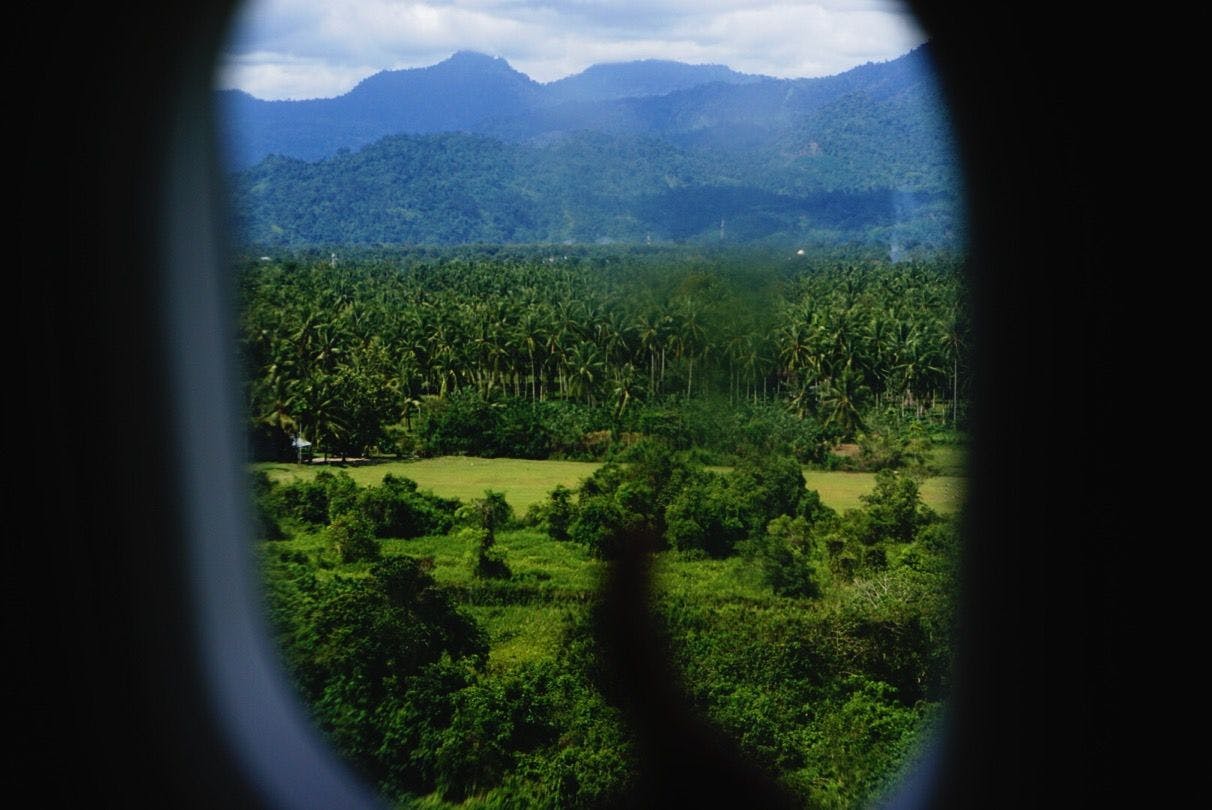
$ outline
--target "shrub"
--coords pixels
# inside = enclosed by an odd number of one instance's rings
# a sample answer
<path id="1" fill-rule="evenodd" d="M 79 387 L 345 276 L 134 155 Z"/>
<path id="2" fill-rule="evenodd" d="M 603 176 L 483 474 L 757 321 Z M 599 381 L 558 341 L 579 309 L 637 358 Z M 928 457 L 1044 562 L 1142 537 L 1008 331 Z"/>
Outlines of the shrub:
<path id="1" fill-rule="evenodd" d="M 736 497 L 736 492 L 728 485 L 724 476 L 712 473 L 701 473 L 695 480 L 686 484 L 671 501 L 665 512 L 666 536 L 670 546 L 681 551 L 700 549 L 713 557 L 721 557 L 731 553 L 737 543 L 745 538 L 748 532 L 746 504 Z"/>
<path id="2" fill-rule="evenodd" d="M 437 497 L 428 492 L 420 492 L 415 482 L 408 478 L 385 474 L 381 486 L 364 489 L 358 496 L 358 511 L 371 522 L 375 529 L 376 536 L 409 538 L 448 532 L 453 524 L 453 515 L 461 503 L 456 499 L 446 499 Z"/>
<path id="3" fill-rule="evenodd" d="M 421 445 L 427 455 L 452 454 L 486 455 L 487 439 L 495 429 L 497 416 L 492 407 L 474 389 L 462 389 L 452 393 L 443 399 L 428 399 L 422 407 L 418 429 Z"/>
<path id="4" fill-rule="evenodd" d="M 294 632 L 285 636 L 287 658 L 319 727 L 344 757 L 375 782 L 387 781 L 393 790 L 433 791 L 435 752 L 453 713 L 453 697 L 487 661 L 488 645 L 484 632 L 455 606 L 447 593 L 435 585 L 428 561 L 394 555 L 371 567 L 369 577 L 337 577 L 314 585 L 313 607 L 301 615 Z M 336 525 L 353 518 L 344 515 Z"/>
<path id="5" fill-rule="evenodd" d="M 327 529 L 327 534 L 329 545 L 344 563 L 379 559 L 381 555 L 379 545 L 375 539 L 373 529 L 369 522 L 359 515 L 347 513 L 337 517 Z"/>
<path id="6" fill-rule="evenodd" d="M 771 521 L 764 536 L 755 543 L 756 555 L 762 570 L 763 581 L 777 594 L 785 596 L 815 597 L 820 595 L 820 586 L 814 559 L 814 549 L 808 521 L 803 517 L 793 518 L 783 515 Z"/>
<path id="7" fill-rule="evenodd" d="M 569 540 L 569 527 L 573 514 L 573 508 L 571 502 L 571 490 L 559 484 L 550 494 L 545 517 L 546 521 L 548 534 L 555 540 Z"/>
<path id="8" fill-rule="evenodd" d="M 770 521 L 781 515 L 795 515 L 805 492 L 806 483 L 799 462 L 789 456 L 779 455 L 759 459 L 746 458 L 729 477 L 729 486 L 741 510 L 741 518 L 752 536 L 761 536 Z"/>
<path id="9" fill-rule="evenodd" d="M 424 496 L 412 490 L 398 486 L 385 485 L 363 489 L 359 494 L 357 501 L 357 513 L 371 526 L 373 534 L 378 537 L 409 538 L 445 533 L 451 528 L 451 519 Z"/>
<path id="10" fill-rule="evenodd" d="M 591 556 L 601 559 L 617 559 L 624 549 L 629 529 L 637 523 L 638 516 L 626 512 L 611 495 L 604 494 L 581 498 L 569 527 L 570 539 L 586 546 Z"/>
<path id="11" fill-rule="evenodd" d="M 938 516 L 920 501 L 918 484 L 909 476 L 888 470 L 877 473 L 874 491 L 859 498 L 866 505 L 867 523 L 862 540 L 869 545 L 881 541 L 901 543 L 912 542 L 919 529 L 938 521 Z"/>
<path id="12" fill-rule="evenodd" d="M 876 471 L 909 467 L 923 471 L 927 469 L 927 460 L 932 444 L 926 428 L 916 420 L 903 420 L 893 414 L 869 414 L 865 419 L 867 430 L 859 434 L 856 439 L 859 446 L 859 453 L 850 463 L 850 468 L 865 471 Z"/>
<path id="13" fill-rule="evenodd" d="M 276 487 L 271 500 L 273 513 L 279 518 L 291 518 L 306 524 L 322 525 L 328 522 L 328 493 L 323 481 L 304 481 L 300 480 Z"/>
<path id="14" fill-rule="evenodd" d="M 514 513 L 512 508 L 507 502 L 503 493 L 486 490 L 484 498 L 473 501 L 473 506 L 479 514 L 480 525 L 489 532 L 490 536 L 495 535 L 496 530 L 508 527 L 514 522 Z"/>
<path id="15" fill-rule="evenodd" d="M 328 502 L 327 511 L 328 521 L 331 522 L 340 515 L 353 511 L 356 507 L 358 495 L 358 486 L 348 474 L 343 471 L 334 474 L 326 470 L 318 473 L 315 480 L 325 488 Z"/>

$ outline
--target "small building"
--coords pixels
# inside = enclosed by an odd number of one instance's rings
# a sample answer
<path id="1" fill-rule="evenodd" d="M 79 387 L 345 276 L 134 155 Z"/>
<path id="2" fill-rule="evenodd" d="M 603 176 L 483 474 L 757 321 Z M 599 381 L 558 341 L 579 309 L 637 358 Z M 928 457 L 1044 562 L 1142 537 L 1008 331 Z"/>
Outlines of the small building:
<path id="1" fill-rule="evenodd" d="M 291 443 L 296 453 L 297 463 L 302 463 L 305 461 L 309 462 L 313 459 L 312 450 L 312 443 L 297 435 Z"/>

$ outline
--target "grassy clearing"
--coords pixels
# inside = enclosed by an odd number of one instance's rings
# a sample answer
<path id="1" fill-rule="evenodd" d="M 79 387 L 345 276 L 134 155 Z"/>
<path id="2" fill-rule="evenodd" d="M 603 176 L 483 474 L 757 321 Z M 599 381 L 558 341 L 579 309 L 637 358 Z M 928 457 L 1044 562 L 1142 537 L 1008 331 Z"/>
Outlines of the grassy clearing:
<path id="1" fill-rule="evenodd" d="M 498 531 L 496 546 L 505 556 L 513 575 L 510 584 L 530 591 L 537 598 L 558 601 L 561 597 L 572 598 L 591 592 L 597 587 L 601 563 L 590 559 L 584 547 L 574 543 L 553 541 L 544 533 L 531 530 Z M 468 587 L 476 582 L 470 570 L 467 558 L 472 548 L 453 535 L 402 540 L 392 539 L 381 541 L 384 554 L 403 554 L 434 558 L 433 575 L 440 584 Z"/>
<path id="2" fill-rule="evenodd" d="M 464 500 L 482 497 L 486 488 L 504 492 L 508 502 L 520 515 L 532 504 L 546 499 L 549 492 L 558 484 L 575 487 L 601 465 L 595 462 L 559 461 L 446 456 L 414 461 L 374 461 L 354 463 L 345 466 L 333 465 L 332 469 L 343 469 L 360 485 L 377 485 L 387 473 L 412 479 L 421 487 L 444 497 L 457 497 Z M 267 463 L 255 465 L 267 472 L 271 479 L 284 482 L 299 478 L 310 477 L 325 466 L 320 464 L 304 465 L 285 463 Z"/>
<path id="3" fill-rule="evenodd" d="M 652 571 L 652 584 L 655 592 L 700 604 L 717 604 L 729 602 L 769 602 L 773 597 L 769 588 L 761 583 L 759 569 L 738 555 L 723 559 L 708 559 L 688 560 L 671 551 L 654 556 Z"/>
<path id="4" fill-rule="evenodd" d="M 414 461 L 373 461 L 333 467 L 344 470 L 361 485 L 379 484 L 386 473 L 412 478 L 423 489 L 429 489 L 441 496 L 468 500 L 482 496 L 486 488 L 501 491 L 520 516 L 532 504 L 545 500 L 550 490 L 559 484 L 574 487 L 602 465 L 594 462 L 499 459 L 448 456 Z M 807 487 L 818 490 L 826 504 L 839 511 L 860 506 L 859 496 L 870 492 L 874 485 L 874 473 L 830 472 L 805 470 Z M 925 479 L 920 490 L 925 504 L 943 513 L 955 512 L 962 503 L 964 479 L 957 475 L 943 475 Z M 282 463 L 262 463 L 255 466 L 267 472 L 272 480 L 283 481 L 313 476 L 325 466 Z M 956 469 L 962 454 L 962 448 L 941 447 L 936 450 L 936 461 L 945 469 Z M 723 472 L 729 468 L 713 468 Z"/>
<path id="5" fill-rule="evenodd" d="M 555 659 L 563 633 L 574 616 L 574 612 L 583 608 L 555 605 L 524 605 L 472 606 L 467 610 L 488 634 L 490 646 L 488 666 L 491 671 L 507 671 L 521 665 Z"/>
<path id="6" fill-rule="evenodd" d="M 841 472 L 831 472 L 804 470 L 807 488 L 817 490 L 825 504 L 839 511 L 862 506 L 860 496 L 870 493 L 874 487 L 875 473 Z M 962 504 L 964 479 L 953 476 L 936 476 L 921 481 L 920 492 L 923 503 L 942 513 L 954 513 Z"/>
<path id="7" fill-rule="evenodd" d="M 383 553 L 433 557 L 433 574 L 438 582 L 455 588 L 463 597 L 465 608 L 488 633 L 490 646 L 489 669 L 503 671 L 528 663 L 554 659 L 564 630 L 573 614 L 582 610 L 597 588 L 602 564 L 589 558 L 585 548 L 574 543 L 553 541 L 546 534 L 529 530 L 498 532 L 496 548 L 502 552 L 513 574 L 509 580 L 484 583 L 473 578 L 468 563 L 469 547 L 452 536 L 382 541 Z"/>

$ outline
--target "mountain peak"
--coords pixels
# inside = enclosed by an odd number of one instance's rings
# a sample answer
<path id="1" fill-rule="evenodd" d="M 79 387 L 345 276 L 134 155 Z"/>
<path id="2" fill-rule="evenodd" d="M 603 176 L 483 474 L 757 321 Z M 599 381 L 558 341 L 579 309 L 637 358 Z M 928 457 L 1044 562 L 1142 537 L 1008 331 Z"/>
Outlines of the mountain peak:
<path id="1" fill-rule="evenodd" d="M 468 50 L 460 50 L 455 52 L 449 57 L 433 67 L 453 67 L 475 69 L 493 68 L 498 69 L 503 69 L 509 72 L 516 72 L 504 58 L 496 57 L 476 51 Z"/>
<path id="2" fill-rule="evenodd" d="M 506 61 L 498 57 L 494 57 L 479 51 L 469 50 L 464 49 L 454 52 L 445 62 L 470 62 L 474 61 L 485 62 L 489 62 Z"/>

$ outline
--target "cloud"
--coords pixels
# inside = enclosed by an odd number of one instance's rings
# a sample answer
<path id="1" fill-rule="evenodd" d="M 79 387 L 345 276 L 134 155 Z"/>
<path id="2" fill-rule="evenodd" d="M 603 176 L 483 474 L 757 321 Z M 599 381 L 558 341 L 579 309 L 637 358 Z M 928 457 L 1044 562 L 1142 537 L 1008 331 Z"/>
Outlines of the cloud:
<path id="1" fill-rule="evenodd" d="M 742 71 L 784 77 L 829 75 L 869 61 L 882 61 L 902 54 L 926 39 L 903 4 L 892 0 L 818 0 L 809 3 L 784 0 L 423 0 L 251 0 L 238 15 L 216 80 L 221 87 L 239 87 L 261 98 L 303 98 L 338 95 L 377 70 L 430 65 L 463 48 L 506 58 L 515 68 L 542 82 L 567 76 L 596 63 L 651 58 L 724 64 Z"/>

